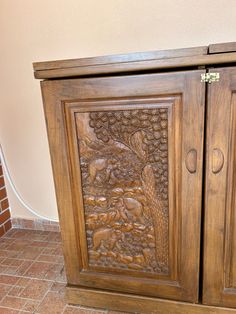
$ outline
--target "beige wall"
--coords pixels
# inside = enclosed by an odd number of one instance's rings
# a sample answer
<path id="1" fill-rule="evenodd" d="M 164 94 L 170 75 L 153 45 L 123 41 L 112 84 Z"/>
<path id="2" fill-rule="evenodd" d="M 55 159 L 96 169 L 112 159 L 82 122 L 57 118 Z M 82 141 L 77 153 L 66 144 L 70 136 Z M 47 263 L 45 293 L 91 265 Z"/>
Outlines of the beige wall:
<path id="1" fill-rule="evenodd" d="M 1 43 L 0 54 L 0 141 L 3 146 L 11 174 L 19 191 L 27 202 L 37 211 L 52 218 L 57 218 L 57 213 L 52 175 L 44 120 L 39 83 L 33 78 L 32 62 L 37 61 L 83 57 L 128 52 L 203 45 L 216 42 L 236 41 L 236 0 L 103 0 L 0 0 L 0 37 Z M 21 207 L 10 189 L 8 189 L 13 217 L 32 217 L 27 211 Z"/>

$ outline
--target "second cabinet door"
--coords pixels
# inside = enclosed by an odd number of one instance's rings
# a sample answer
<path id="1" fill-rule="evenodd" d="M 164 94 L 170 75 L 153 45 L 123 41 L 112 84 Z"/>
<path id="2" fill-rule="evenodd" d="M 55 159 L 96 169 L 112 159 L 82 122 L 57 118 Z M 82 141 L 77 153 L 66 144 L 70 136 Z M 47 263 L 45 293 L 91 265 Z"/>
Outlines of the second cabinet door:
<path id="1" fill-rule="evenodd" d="M 200 235 L 203 143 L 205 87 L 200 81 L 200 76 L 204 71 L 184 72 L 116 77 L 46 81 L 42 85 L 51 151 L 64 245 L 66 266 L 69 284 L 153 296 L 196 302 L 198 297 Z"/>
<path id="2" fill-rule="evenodd" d="M 205 304 L 236 307 L 236 67 L 214 69 L 210 72 L 220 72 L 220 81 L 209 85 L 208 102 L 207 127 L 207 148 L 205 202 L 205 223 L 204 246 L 204 281 L 203 300 Z"/>

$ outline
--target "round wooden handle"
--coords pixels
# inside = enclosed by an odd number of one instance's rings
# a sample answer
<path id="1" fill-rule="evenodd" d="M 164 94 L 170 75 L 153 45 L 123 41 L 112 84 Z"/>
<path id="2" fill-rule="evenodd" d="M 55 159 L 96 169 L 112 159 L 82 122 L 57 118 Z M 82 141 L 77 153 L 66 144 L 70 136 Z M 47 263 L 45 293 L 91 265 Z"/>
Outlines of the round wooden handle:
<path id="1" fill-rule="evenodd" d="M 190 173 L 195 173 L 197 169 L 197 153 L 196 149 L 191 149 L 187 154 L 185 161 L 186 167 Z"/>
<path id="2" fill-rule="evenodd" d="M 219 173 L 223 167 L 224 163 L 224 157 L 223 153 L 220 149 L 216 148 L 214 148 L 212 154 L 212 172 L 215 174 Z"/>

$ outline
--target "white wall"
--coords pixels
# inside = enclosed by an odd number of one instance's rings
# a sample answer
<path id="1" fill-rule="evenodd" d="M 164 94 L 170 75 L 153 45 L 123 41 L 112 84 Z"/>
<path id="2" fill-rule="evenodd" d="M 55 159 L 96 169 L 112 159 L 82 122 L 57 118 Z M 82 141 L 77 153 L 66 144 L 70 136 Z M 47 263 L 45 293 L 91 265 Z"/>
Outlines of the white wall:
<path id="1" fill-rule="evenodd" d="M 0 138 L 13 179 L 19 191 L 27 202 L 40 213 L 53 218 L 57 218 L 57 213 L 51 168 L 40 91 L 39 81 L 33 78 L 32 62 L 59 59 L 84 57 L 108 54 L 153 50 L 203 45 L 218 42 L 236 41 L 236 0 L 96 0 L 0 0 L 0 125 Z M 18 202 L 8 187 L 9 196 L 13 217 L 32 217 Z"/>

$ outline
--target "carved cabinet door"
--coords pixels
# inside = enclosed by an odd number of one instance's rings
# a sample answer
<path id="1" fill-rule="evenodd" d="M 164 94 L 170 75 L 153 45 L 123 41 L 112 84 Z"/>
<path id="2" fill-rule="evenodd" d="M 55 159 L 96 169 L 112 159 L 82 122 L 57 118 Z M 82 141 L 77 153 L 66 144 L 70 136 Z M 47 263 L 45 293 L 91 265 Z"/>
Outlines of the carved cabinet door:
<path id="1" fill-rule="evenodd" d="M 56 189 L 62 234 L 68 283 L 72 285 L 181 300 L 197 302 L 198 298 L 200 235 L 204 115 L 205 87 L 200 81 L 202 70 L 195 71 L 112 77 L 57 80 L 42 82 L 42 86 Z"/>
<path id="2" fill-rule="evenodd" d="M 220 72 L 220 82 L 210 84 L 208 98 L 207 133 L 206 181 L 205 196 L 205 224 L 204 247 L 204 271 L 203 300 L 205 304 L 219 305 L 223 306 L 236 307 L 236 200 L 235 196 L 236 188 L 236 67 L 214 69 L 210 72 Z"/>

